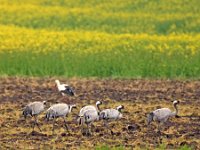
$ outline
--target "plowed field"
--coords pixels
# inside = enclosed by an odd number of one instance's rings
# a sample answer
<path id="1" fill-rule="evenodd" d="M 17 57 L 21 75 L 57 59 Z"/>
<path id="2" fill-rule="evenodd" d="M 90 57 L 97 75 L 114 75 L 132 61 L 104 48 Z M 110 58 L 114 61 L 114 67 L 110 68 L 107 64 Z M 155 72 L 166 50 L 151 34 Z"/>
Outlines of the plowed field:
<path id="1" fill-rule="evenodd" d="M 37 149 L 41 148 L 50 149 L 63 149 L 67 147 L 73 149 L 87 149 L 107 145 L 110 147 L 138 148 L 148 148 L 152 149 L 163 144 L 170 149 L 176 148 L 186 144 L 194 149 L 200 149 L 200 112 L 199 108 L 200 104 L 200 81 L 196 80 L 143 80 L 99 79 L 70 79 L 60 78 L 61 82 L 69 83 L 75 91 L 75 97 L 62 97 L 57 91 L 54 86 L 54 82 L 55 78 L 16 78 L 0 78 L 0 145 L 1 149 Z M 25 121 L 22 115 L 22 109 L 28 102 L 37 101 L 47 100 L 47 108 L 52 104 L 59 102 L 64 102 L 77 105 L 78 109 L 72 112 L 67 119 L 70 129 L 70 134 L 65 131 L 62 119 L 57 119 L 55 134 L 52 136 L 52 122 L 46 122 L 44 118 L 45 112 L 38 116 L 42 133 L 36 127 L 34 132 L 32 132 L 32 122 L 30 117 Z M 122 111 L 124 118 L 118 121 L 109 123 L 109 125 L 115 133 L 113 135 L 107 131 L 102 122 L 95 122 L 92 135 L 88 136 L 82 135 L 79 127 L 76 121 L 76 117 L 81 107 L 88 104 L 94 104 L 98 100 L 102 100 L 103 104 L 99 107 L 102 109 L 109 108 L 114 108 L 122 104 L 126 107 Z M 162 128 L 162 133 L 160 137 L 157 131 L 157 127 L 156 122 L 147 127 L 146 120 L 146 115 L 155 109 L 163 107 L 168 107 L 173 110 L 172 100 L 180 100 L 179 109 L 179 118 L 171 118 Z"/>

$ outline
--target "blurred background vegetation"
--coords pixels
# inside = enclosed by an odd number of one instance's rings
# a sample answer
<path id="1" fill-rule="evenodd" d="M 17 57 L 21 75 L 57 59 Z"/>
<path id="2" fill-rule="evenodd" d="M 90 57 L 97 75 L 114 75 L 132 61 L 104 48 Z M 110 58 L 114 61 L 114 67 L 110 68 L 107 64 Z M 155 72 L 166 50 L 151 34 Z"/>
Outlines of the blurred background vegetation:
<path id="1" fill-rule="evenodd" d="M 139 78 L 198 78 L 200 75 L 200 27 L 200 8 L 198 5 L 198 0 L 133 0 L 109 0 L 90 0 L 86 1 L 82 0 L 59 0 L 55 1 L 47 0 L 0 0 L 0 74 L 12 76 L 18 75 L 39 76 L 94 77 L 106 77 Z"/>

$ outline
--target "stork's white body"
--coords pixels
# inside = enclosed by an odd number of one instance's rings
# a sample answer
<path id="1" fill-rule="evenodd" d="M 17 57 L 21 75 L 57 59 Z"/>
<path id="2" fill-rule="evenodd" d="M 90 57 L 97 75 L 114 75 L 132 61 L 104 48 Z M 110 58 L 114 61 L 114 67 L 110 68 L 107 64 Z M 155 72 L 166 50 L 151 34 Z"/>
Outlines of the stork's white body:
<path id="1" fill-rule="evenodd" d="M 70 85 L 65 84 L 58 84 L 57 87 L 59 92 L 62 91 L 63 91 L 67 88 L 65 87 Z"/>
<path id="2" fill-rule="evenodd" d="M 63 96 L 66 94 L 72 96 L 74 96 L 74 93 L 71 87 L 67 84 L 61 84 L 59 80 L 55 80 L 56 85 L 58 90 L 62 95 Z"/>

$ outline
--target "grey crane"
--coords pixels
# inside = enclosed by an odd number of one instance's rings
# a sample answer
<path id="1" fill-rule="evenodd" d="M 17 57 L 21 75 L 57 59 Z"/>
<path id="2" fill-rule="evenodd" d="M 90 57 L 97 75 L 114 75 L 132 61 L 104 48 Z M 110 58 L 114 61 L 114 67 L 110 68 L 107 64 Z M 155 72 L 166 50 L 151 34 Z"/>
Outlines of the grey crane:
<path id="1" fill-rule="evenodd" d="M 31 103 L 30 103 L 23 109 L 23 113 L 22 113 L 25 119 L 28 117 L 26 116 L 29 116 L 34 117 L 34 121 L 33 130 L 34 132 L 34 128 L 36 124 L 39 129 L 41 133 L 41 130 L 37 121 L 37 116 L 43 111 L 44 111 L 46 103 L 46 101 L 40 102 L 41 101 L 36 101 Z"/>
<path id="2" fill-rule="evenodd" d="M 154 121 L 158 122 L 158 130 L 160 134 L 160 125 L 165 123 L 170 117 L 177 116 L 178 112 L 178 110 L 177 106 L 180 102 L 176 100 L 174 102 L 173 100 L 173 105 L 175 109 L 176 110 L 172 112 L 169 108 L 163 108 L 155 110 L 154 111 L 149 113 L 147 117 L 147 122 L 148 126 L 152 121 Z"/>
<path id="3" fill-rule="evenodd" d="M 66 121 L 65 117 L 70 113 L 71 113 L 73 108 L 76 108 L 76 105 L 70 105 L 63 103 L 60 103 L 52 105 L 48 110 L 47 110 L 45 118 L 46 118 L 48 122 L 51 119 L 53 119 L 53 126 L 52 131 L 54 135 L 54 131 L 56 118 L 61 117 L 63 118 L 65 127 L 68 132 L 69 132 L 69 128 Z"/>
<path id="4" fill-rule="evenodd" d="M 66 95 L 74 96 L 75 95 L 73 89 L 67 84 L 61 84 L 59 80 L 55 80 L 56 86 L 58 89 L 58 90 L 63 96 Z"/>
<path id="5" fill-rule="evenodd" d="M 96 106 L 90 105 L 89 105 L 82 107 L 79 113 L 80 116 L 84 114 L 85 111 L 90 110 L 97 110 L 95 111 L 100 112 L 100 108 L 98 107 L 103 103 L 101 101 L 97 101 L 96 104 Z"/>
<path id="6" fill-rule="evenodd" d="M 106 126 L 108 130 L 109 129 L 111 132 L 112 135 L 113 133 L 113 132 L 108 126 L 108 122 L 111 121 L 117 120 L 121 119 L 123 115 L 122 116 L 121 110 L 125 108 L 123 107 L 125 106 L 121 105 L 119 106 L 115 109 L 105 109 L 101 111 L 99 116 L 101 117 L 99 118 L 104 120 L 104 126 Z"/>
<path id="7" fill-rule="evenodd" d="M 81 109 L 78 116 L 79 116 L 77 120 L 77 122 L 80 122 L 80 116 L 83 116 L 86 111 L 89 110 L 93 110 L 99 112 L 100 112 L 100 108 L 98 107 L 103 103 L 101 101 L 97 101 L 96 104 L 96 106 L 91 105 L 87 105 L 81 108 Z"/>
<path id="8" fill-rule="evenodd" d="M 86 110 L 83 115 L 80 116 L 79 124 L 81 125 L 81 130 L 83 134 L 83 125 L 86 124 L 87 126 L 87 130 L 86 135 L 87 135 L 91 133 L 89 127 L 94 121 L 98 121 L 99 119 L 99 114 L 96 110 L 92 109 L 88 109 L 90 110 Z M 92 126 L 91 127 L 92 129 Z"/>

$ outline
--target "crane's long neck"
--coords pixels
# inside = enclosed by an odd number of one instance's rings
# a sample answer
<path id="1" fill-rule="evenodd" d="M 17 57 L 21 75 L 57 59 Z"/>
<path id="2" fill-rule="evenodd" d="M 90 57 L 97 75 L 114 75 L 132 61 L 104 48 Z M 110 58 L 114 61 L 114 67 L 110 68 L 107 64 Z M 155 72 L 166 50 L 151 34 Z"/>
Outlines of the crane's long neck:
<path id="1" fill-rule="evenodd" d="M 69 106 L 69 113 L 73 112 L 72 111 L 72 106 Z"/>
<path id="2" fill-rule="evenodd" d="M 179 113 L 178 112 L 177 104 L 174 104 L 175 111 L 173 112 L 172 112 L 171 116 L 175 116 Z"/>
<path id="3" fill-rule="evenodd" d="M 97 107 L 97 111 L 100 112 L 100 108 L 98 103 L 96 106 Z"/>
<path id="4" fill-rule="evenodd" d="M 69 107 L 69 113 L 71 113 L 73 108 L 75 107 L 71 105 Z"/>

